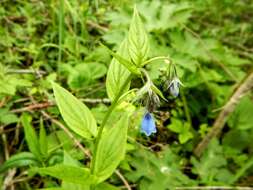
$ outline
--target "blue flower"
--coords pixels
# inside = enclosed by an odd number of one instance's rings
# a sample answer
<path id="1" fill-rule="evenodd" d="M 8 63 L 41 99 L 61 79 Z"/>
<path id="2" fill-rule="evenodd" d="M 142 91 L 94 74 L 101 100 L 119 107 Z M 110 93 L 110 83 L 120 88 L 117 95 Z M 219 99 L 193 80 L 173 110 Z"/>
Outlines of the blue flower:
<path id="1" fill-rule="evenodd" d="M 175 97 L 177 97 L 179 94 L 179 88 L 182 83 L 181 82 L 176 76 L 175 78 L 172 78 L 174 79 L 170 82 L 169 87 L 170 93 Z"/>
<path id="2" fill-rule="evenodd" d="M 144 116 L 142 120 L 141 127 L 141 132 L 145 134 L 146 136 L 150 136 L 152 133 L 156 133 L 157 132 L 156 127 L 154 120 L 152 116 L 148 111 Z"/>

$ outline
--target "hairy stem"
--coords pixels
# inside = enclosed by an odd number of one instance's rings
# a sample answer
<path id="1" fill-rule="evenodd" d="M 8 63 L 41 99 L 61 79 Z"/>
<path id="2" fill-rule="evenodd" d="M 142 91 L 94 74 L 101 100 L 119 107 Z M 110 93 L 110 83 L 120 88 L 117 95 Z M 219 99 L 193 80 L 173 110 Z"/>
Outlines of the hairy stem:
<path id="1" fill-rule="evenodd" d="M 105 116 L 99 129 L 97 137 L 95 142 L 94 153 L 91 166 L 91 173 L 94 174 L 94 167 L 96 160 L 96 155 L 99 142 L 100 141 L 103 130 L 112 112 L 117 105 L 118 103 L 118 101 L 122 95 L 127 85 L 131 80 L 132 79 L 132 75 L 129 75 L 125 82 L 124 83 L 121 87 L 117 95 L 114 99 Z"/>

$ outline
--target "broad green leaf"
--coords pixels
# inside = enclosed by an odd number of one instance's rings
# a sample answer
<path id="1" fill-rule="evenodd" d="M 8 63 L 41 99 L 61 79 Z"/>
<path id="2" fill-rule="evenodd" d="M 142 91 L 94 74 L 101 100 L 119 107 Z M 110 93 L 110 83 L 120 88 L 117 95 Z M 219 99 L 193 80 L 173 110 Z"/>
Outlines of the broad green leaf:
<path id="1" fill-rule="evenodd" d="M 141 73 L 139 69 L 131 62 L 125 58 L 120 55 L 116 53 L 115 53 L 107 47 L 103 45 L 103 46 L 107 48 L 107 49 L 110 53 L 118 62 L 124 66 L 132 73 L 136 75 L 140 75 Z"/>
<path id="2" fill-rule="evenodd" d="M 39 159 L 41 158 L 40 148 L 38 138 L 34 129 L 32 125 L 31 124 L 32 119 L 31 116 L 25 113 L 21 117 L 21 122 L 24 128 L 25 136 L 26 141 L 28 145 L 30 151 Z"/>
<path id="3" fill-rule="evenodd" d="M 0 111 L 0 123 L 7 125 L 13 123 L 15 123 L 19 121 L 19 119 L 15 114 L 10 112 L 7 108 L 1 108 Z"/>
<path id="4" fill-rule="evenodd" d="M 119 188 L 107 183 L 101 183 L 97 185 L 95 189 L 96 190 L 120 190 L 120 188 Z"/>
<path id="5" fill-rule="evenodd" d="M 11 168 L 26 166 L 35 165 L 33 166 L 38 166 L 39 164 L 39 162 L 36 157 L 32 153 L 28 152 L 20 152 L 22 153 L 18 153 L 12 156 L 0 166 L 0 173 L 1 173 Z"/>
<path id="6" fill-rule="evenodd" d="M 118 94 L 120 89 L 124 83 L 127 79 L 130 74 L 130 73 L 127 68 L 123 65 L 119 63 L 117 59 L 113 58 L 109 67 L 106 80 L 106 87 L 107 93 L 110 99 L 113 101 L 113 100 L 117 95 Z M 121 44 L 119 49 L 117 53 L 123 57 L 128 58 L 128 54 L 127 52 L 126 41 L 123 41 Z M 126 92 L 129 88 L 130 86 L 130 82 L 125 89 Z"/>
<path id="7" fill-rule="evenodd" d="M 56 178 L 60 179 L 67 182 L 85 185 L 94 184 L 96 183 L 96 178 L 90 174 L 90 171 L 88 170 L 90 169 L 73 166 L 61 164 L 60 164 L 49 167 L 41 168 L 33 168 L 29 171 L 32 173 L 38 173 L 41 175 L 49 175 Z"/>
<path id="8" fill-rule="evenodd" d="M 143 25 L 140 17 L 136 8 L 134 10 L 134 14 L 131 22 L 128 37 L 128 44 L 127 42 L 128 47 L 129 55 L 132 61 L 138 66 L 140 66 L 146 59 L 148 54 L 149 46 L 148 37 Z"/>
<path id="9" fill-rule="evenodd" d="M 164 31 L 169 28 L 173 28 L 182 26 L 180 24 L 184 23 L 188 20 L 191 15 L 191 8 L 188 2 L 181 2 L 173 3 L 168 1 L 152 0 L 150 1 L 141 1 L 141 2 L 137 4 L 138 8 L 138 9 L 144 18 L 146 28 L 150 31 Z"/>
<path id="10" fill-rule="evenodd" d="M 111 176 L 111 175 L 117 167 L 120 162 L 123 158 L 125 154 L 126 146 L 127 135 L 128 123 L 128 117 L 124 115 L 113 127 L 103 133 L 99 142 L 96 157 L 97 158 L 94 164 L 94 173 L 98 178 L 98 183 L 99 183 L 105 180 L 109 177 Z"/>
<path id="11" fill-rule="evenodd" d="M 89 188 L 90 185 L 77 184 L 64 181 L 62 181 L 62 183 L 61 187 L 65 190 L 70 190 L 68 189 L 75 190 L 89 190 L 90 186 Z M 78 167 L 80 167 L 80 163 L 69 155 L 65 150 L 64 155 L 64 159 L 63 163 L 66 165 Z"/>
<path id="12" fill-rule="evenodd" d="M 242 98 L 240 102 L 236 107 L 235 111 L 230 115 L 228 122 L 229 126 L 242 130 L 245 130 L 253 128 L 253 119 L 252 115 L 253 111 L 253 104 L 252 100 L 248 97 L 247 96 L 243 98 Z"/>
<path id="13" fill-rule="evenodd" d="M 190 124 L 188 123 L 184 123 L 180 133 L 179 136 L 179 142 L 182 144 L 186 143 L 187 141 L 193 138 L 193 135 L 191 131 L 190 130 Z"/>
<path id="14" fill-rule="evenodd" d="M 70 183 L 63 182 L 64 185 L 62 185 L 62 189 L 65 190 L 90 190 L 90 185 L 86 185 L 88 186 L 80 184 Z"/>
<path id="15" fill-rule="evenodd" d="M 64 152 L 64 158 L 63 162 L 65 165 L 76 166 L 77 167 L 82 165 L 77 161 L 79 160 L 75 160 L 70 154 L 65 151 Z"/>
<path id="16" fill-rule="evenodd" d="M 169 129 L 174 132 L 179 134 L 179 142 L 182 144 L 186 143 L 189 140 L 193 138 L 193 135 L 191 131 L 190 130 L 190 124 L 188 123 L 183 123 L 185 122 L 178 120 L 180 119 L 172 118 L 171 120 L 171 124 L 169 125 L 168 126 Z"/>
<path id="17" fill-rule="evenodd" d="M 181 132 L 183 127 L 183 123 L 179 120 L 175 118 L 172 118 L 171 120 L 171 124 L 167 126 L 170 130 L 176 133 L 180 133 Z"/>
<path id="18" fill-rule="evenodd" d="M 40 126 L 39 141 L 40 151 L 43 156 L 46 157 L 48 153 L 48 145 L 46 132 L 44 126 L 42 118 L 40 121 Z"/>
<path id="19" fill-rule="evenodd" d="M 85 105 L 68 91 L 57 84 L 55 83 L 51 83 L 53 84 L 53 88 L 56 101 L 62 116 L 65 122 L 66 122 L 70 129 L 71 129 L 76 133 L 81 136 L 81 137 L 90 139 L 92 136 L 96 136 L 97 132 L 97 126 L 96 121 L 87 106 Z"/>
<path id="20" fill-rule="evenodd" d="M 188 130 L 184 132 L 179 134 L 179 142 L 182 144 L 186 143 L 187 141 L 193 138 L 193 134 L 189 131 Z"/>

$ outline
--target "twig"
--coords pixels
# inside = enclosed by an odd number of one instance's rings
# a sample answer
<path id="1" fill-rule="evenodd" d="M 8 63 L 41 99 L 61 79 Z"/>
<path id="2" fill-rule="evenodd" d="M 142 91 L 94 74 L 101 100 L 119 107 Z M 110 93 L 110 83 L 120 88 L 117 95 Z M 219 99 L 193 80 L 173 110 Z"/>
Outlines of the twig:
<path id="1" fill-rule="evenodd" d="M 79 100 L 83 101 L 82 102 L 86 103 L 95 104 L 102 103 L 107 104 L 111 103 L 111 100 L 107 98 L 97 99 L 84 98 Z"/>
<path id="2" fill-rule="evenodd" d="M 215 121 L 213 126 L 209 133 L 205 136 L 203 140 L 198 144 L 194 151 L 195 155 L 199 157 L 202 153 L 203 151 L 208 145 L 212 138 L 216 137 L 221 131 L 224 126 L 229 115 L 229 114 L 233 112 L 236 106 L 239 102 L 242 97 L 249 91 L 253 88 L 253 72 L 251 72 L 245 80 L 241 84 L 234 93 L 229 100 L 225 105 L 223 110 L 220 113 Z"/>
<path id="3" fill-rule="evenodd" d="M 19 113 L 27 111 L 30 111 L 47 108 L 53 106 L 57 105 L 53 102 L 51 102 L 47 101 L 49 102 L 38 103 L 34 103 L 28 106 L 16 109 L 11 110 L 12 113 Z M 111 102 L 110 99 L 105 98 L 101 99 L 94 99 L 87 98 L 83 99 L 79 99 L 85 103 L 95 104 L 102 103 L 109 104 Z"/>
<path id="4" fill-rule="evenodd" d="M 62 123 L 55 119 L 44 111 L 42 111 L 40 112 L 44 115 L 43 116 L 49 119 L 55 124 L 58 126 L 71 138 L 78 148 L 80 148 L 83 153 L 91 159 L 92 157 L 89 151 L 83 147 L 83 146 L 73 135 Z M 128 190 L 132 190 L 126 179 L 124 177 L 117 169 L 115 172 L 116 174 L 122 181 Z"/>
<path id="5" fill-rule="evenodd" d="M 103 32 L 107 32 L 108 30 L 108 28 L 100 25 L 96 23 L 92 22 L 94 21 L 88 20 L 86 21 L 87 25 L 88 25 L 93 28 L 95 28 L 101 30 Z"/>
<path id="6" fill-rule="evenodd" d="M 17 70 L 13 69 L 8 69 L 7 73 L 22 74 L 38 74 L 43 75 L 47 73 L 45 71 L 32 69 L 33 70 L 25 69 L 15 69 Z"/>
<path id="7" fill-rule="evenodd" d="M 55 119 L 44 111 L 41 111 L 42 115 L 48 119 L 49 119 L 55 124 L 61 128 L 73 141 L 78 148 L 80 148 L 83 153 L 90 159 L 92 158 L 92 156 L 89 150 L 85 149 L 83 146 L 74 136 L 62 123 Z M 122 181 L 128 190 L 132 190 L 126 179 L 124 177 L 117 169 L 115 172 L 119 177 Z M 32 98 L 34 97 L 30 97 L 32 102 L 36 105 L 36 101 Z"/>
<path id="8" fill-rule="evenodd" d="M 14 190 L 14 187 L 12 183 L 12 180 L 16 173 L 16 169 L 11 169 L 7 171 L 9 172 L 8 173 L 3 182 L 3 186 L 2 188 L 3 190 L 7 190 L 8 187 L 10 187 L 10 190 Z M 9 158 L 8 144 L 7 139 L 5 134 L 2 134 L 2 138 L 4 146 L 5 160 L 8 160 Z"/>
<path id="9" fill-rule="evenodd" d="M 43 103 L 38 103 L 29 105 L 29 106 L 17 109 L 11 110 L 12 113 L 19 113 L 27 111 L 31 111 L 33 110 L 47 108 L 51 106 L 56 105 L 52 102 L 45 102 Z"/>
<path id="10" fill-rule="evenodd" d="M 132 189 L 128 182 L 125 178 L 119 171 L 120 170 L 116 170 L 115 173 L 122 181 L 124 184 L 127 190 L 132 190 Z"/>
<path id="11" fill-rule="evenodd" d="M 83 147 L 83 146 L 74 136 L 62 123 L 55 119 L 44 111 L 41 111 L 42 115 L 47 118 L 49 119 L 55 124 L 63 130 L 73 141 L 77 147 L 81 149 L 82 152 L 90 158 L 91 158 L 91 155 L 89 151 Z"/>

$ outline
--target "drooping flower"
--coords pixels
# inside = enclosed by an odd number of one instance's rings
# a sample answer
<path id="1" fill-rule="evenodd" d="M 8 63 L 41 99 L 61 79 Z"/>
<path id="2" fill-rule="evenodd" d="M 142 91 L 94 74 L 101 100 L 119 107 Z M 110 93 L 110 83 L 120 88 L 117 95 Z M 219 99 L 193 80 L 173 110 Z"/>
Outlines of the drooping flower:
<path id="1" fill-rule="evenodd" d="M 170 91 L 171 94 L 175 97 L 177 97 L 179 95 L 179 91 L 180 85 L 182 85 L 181 81 L 178 79 L 180 78 L 174 77 L 170 83 L 168 87 Z"/>
<path id="2" fill-rule="evenodd" d="M 141 125 L 141 132 L 145 134 L 146 136 L 150 136 L 152 133 L 156 133 L 157 132 L 155 122 L 152 116 L 148 111 L 143 117 Z"/>

